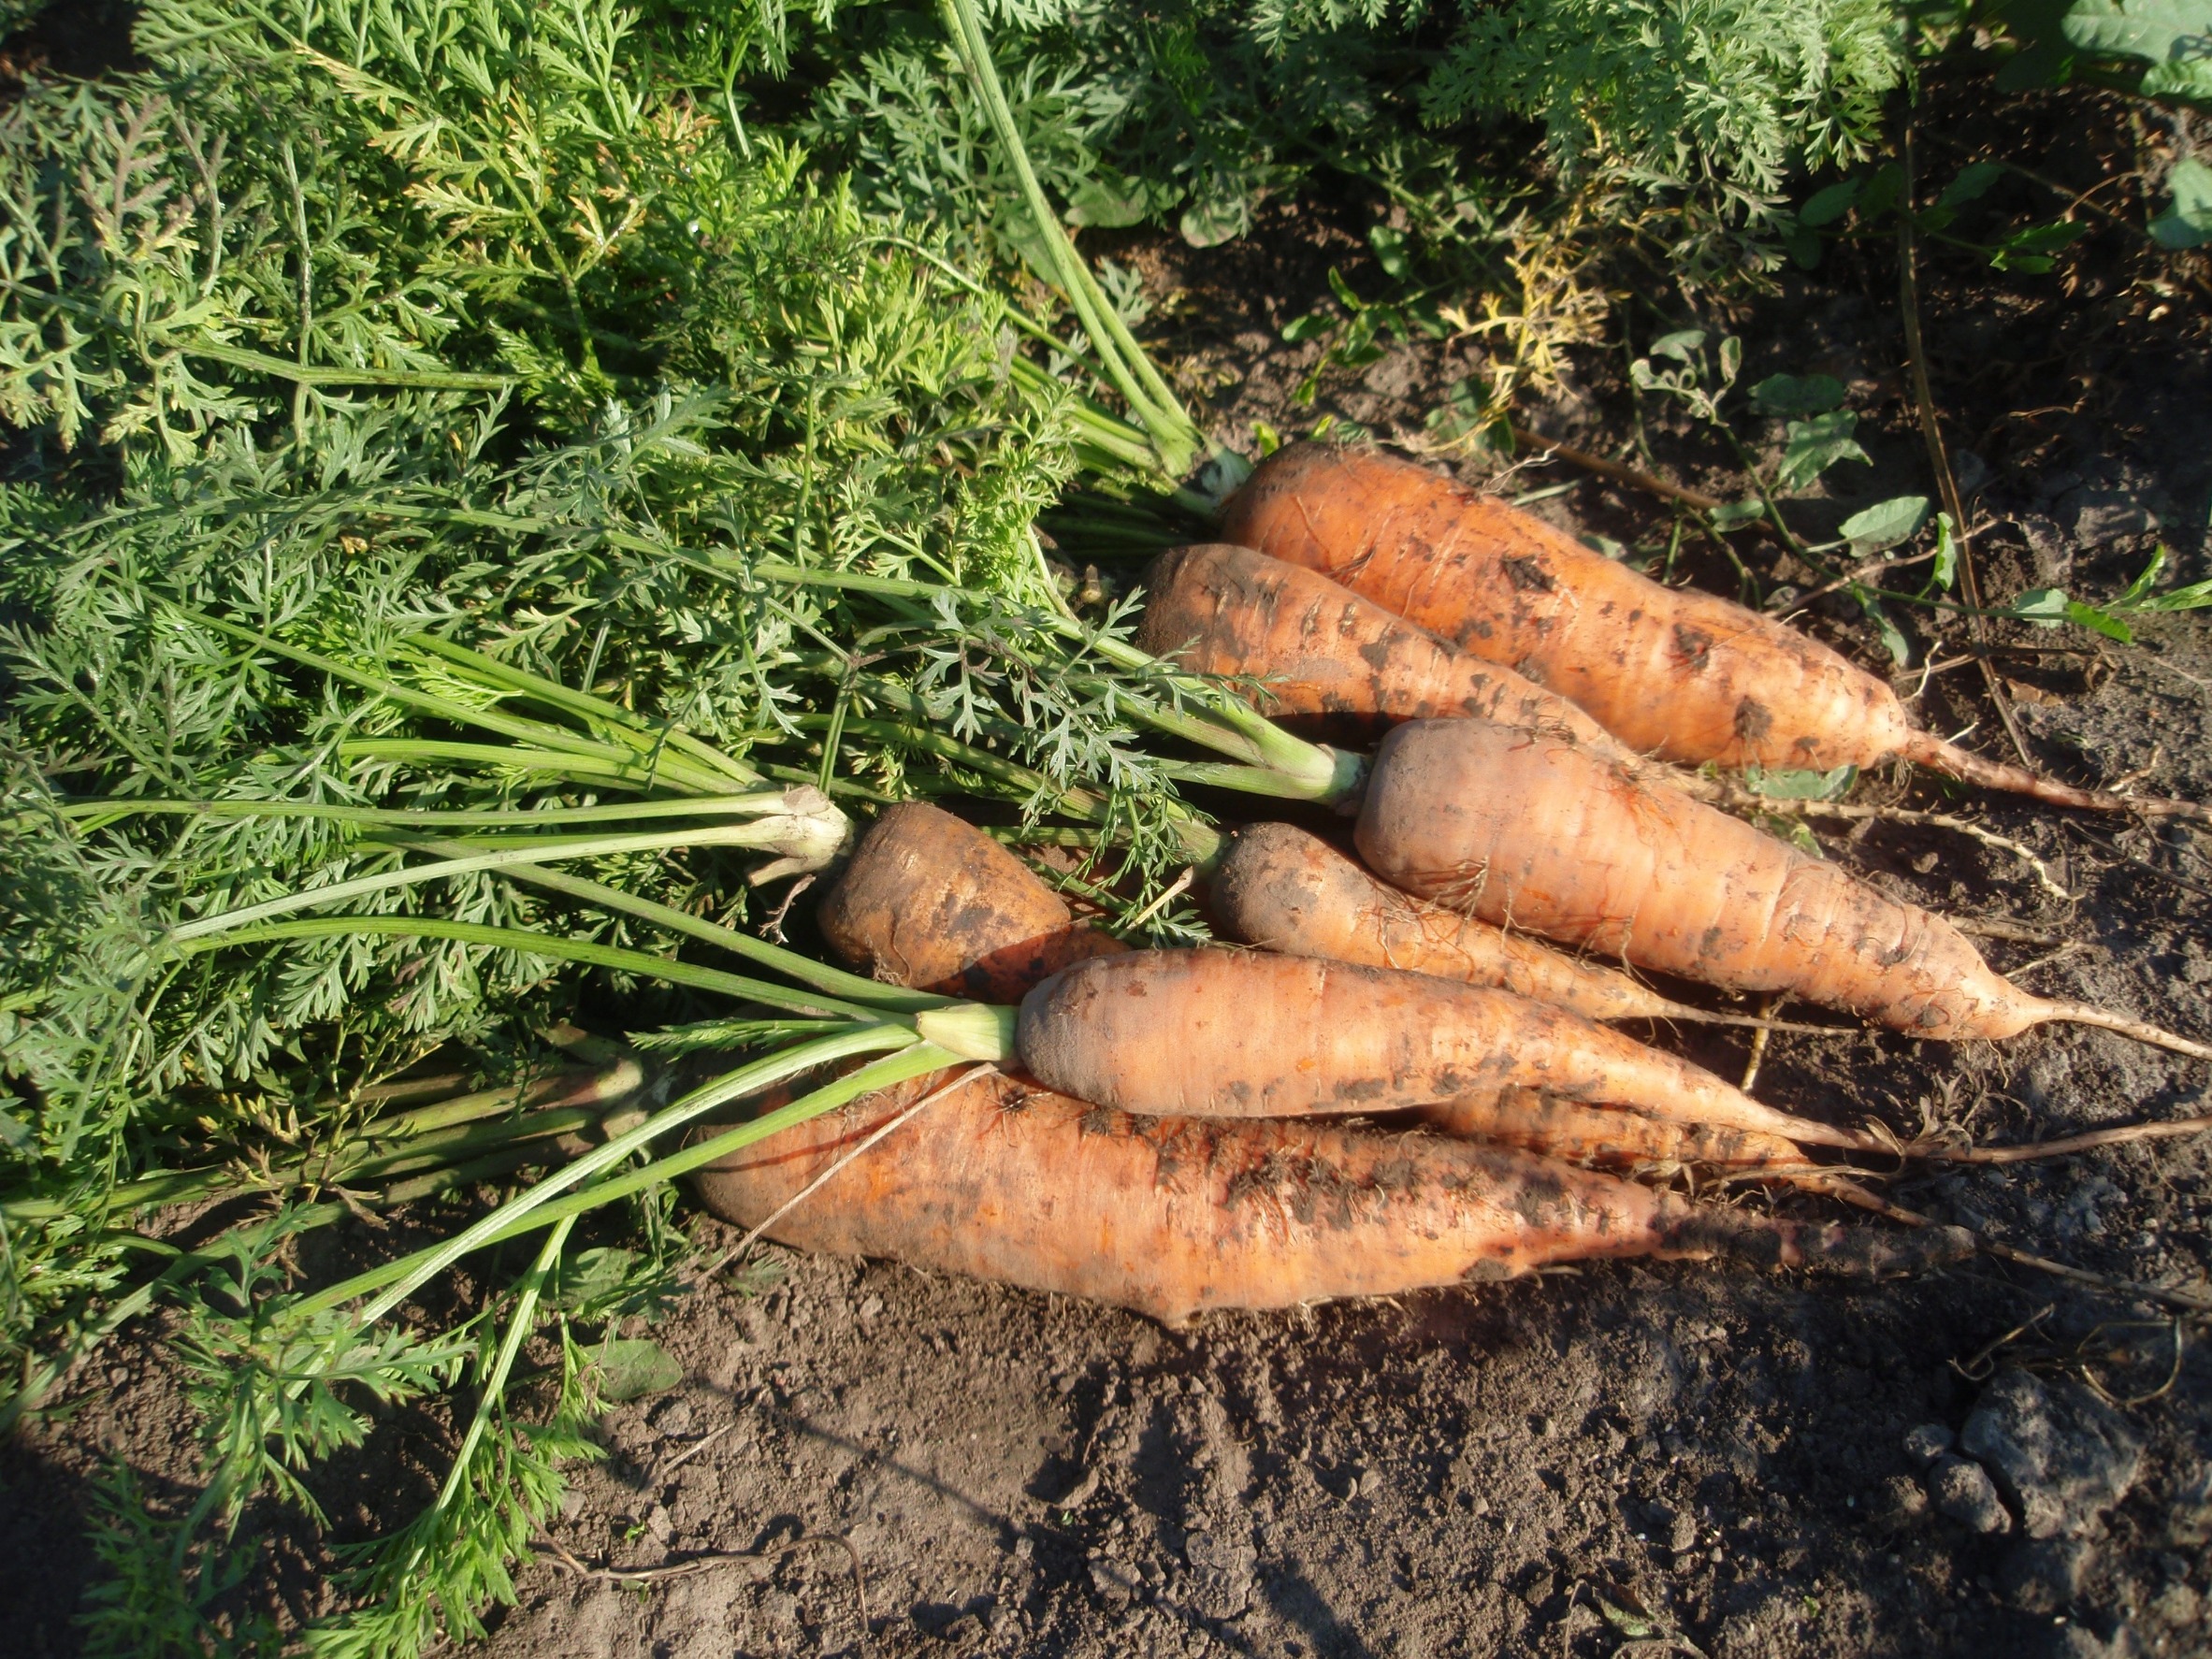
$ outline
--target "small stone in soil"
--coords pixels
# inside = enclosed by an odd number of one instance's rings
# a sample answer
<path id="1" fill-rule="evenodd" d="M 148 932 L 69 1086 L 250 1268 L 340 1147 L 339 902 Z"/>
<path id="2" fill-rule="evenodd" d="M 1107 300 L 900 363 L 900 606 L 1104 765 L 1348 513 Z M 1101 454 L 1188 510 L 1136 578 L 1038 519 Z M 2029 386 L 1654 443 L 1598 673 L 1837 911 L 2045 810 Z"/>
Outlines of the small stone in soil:
<path id="1" fill-rule="evenodd" d="M 1986 1464 L 2005 1495 L 2019 1511 L 2027 1533 L 2038 1538 L 2079 1533 L 2129 1491 L 2139 1474 L 2141 1443 L 2119 1415 L 2081 1386 L 2064 1378 L 2044 1379 L 2023 1371 L 2008 1370 L 1996 1377 L 1984 1392 L 1960 1435 L 1961 1446 Z"/>
<path id="2" fill-rule="evenodd" d="M 1952 1448 L 1955 1440 L 1954 1433 L 1945 1425 L 1933 1421 L 1915 1426 L 1904 1437 L 1904 1451 L 1916 1466 L 1925 1468 Z"/>
<path id="3" fill-rule="evenodd" d="M 693 1434 L 695 1416 L 691 1402 L 682 1395 L 661 1400 L 652 1410 L 648 1420 L 652 1427 L 666 1438 L 682 1438 Z"/>
<path id="4" fill-rule="evenodd" d="M 1928 1475 L 1928 1493 L 1938 1511 L 1980 1535 L 2001 1534 L 2011 1529 L 2011 1518 L 2002 1506 L 1989 1474 L 1977 1464 L 1947 1454 L 1937 1461 Z"/>

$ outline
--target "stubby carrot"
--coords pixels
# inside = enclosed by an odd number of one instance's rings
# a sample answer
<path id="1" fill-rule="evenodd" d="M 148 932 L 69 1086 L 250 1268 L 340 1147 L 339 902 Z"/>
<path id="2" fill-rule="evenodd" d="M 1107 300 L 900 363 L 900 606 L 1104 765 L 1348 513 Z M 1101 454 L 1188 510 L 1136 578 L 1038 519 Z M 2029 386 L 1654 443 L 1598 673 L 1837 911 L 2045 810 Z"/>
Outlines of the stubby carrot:
<path id="1" fill-rule="evenodd" d="M 1901 757 L 1968 781 L 2074 808 L 2208 816 L 2201 805 L 2077 788 L 1984 757 L 1918 729 L 1888 685 L 1784 624 L 1712 595 L 1664 586 L 1510 505 L 1381 452 L 1298 443 L 1269 458 L 1224 509 L 1223 538 L 1321 572 L 1472 654 L 1504 665 L 1577 704 L 1632 750 L 1677 762 L 1826 770 Z"/>
<path id="2" fill-rule="evenodd" d="M 912 801 L 889 807 L 864 835 L 817 911 L 825 940 L 847 963 L 892 983 L 986 1002 L 1015 1002 L 1031 985 L 1070 962 L 1127 948 L 1099 928 L 1077 922 L 1066 903 L 1013 854 L 982 831 L 934 805 Z"/>
<path id="3" fill-rule="evenodd" d="M 2005 1038 L 2046 1020 L 2095 1024 L 2192 1057 L 2212 1059 L 2212 1048 L 2118 1013 L 2026 993 L 1990 968 L 1957 929 L 1922 908 L 1893 897 L 1735 818 L 1668 789 L 1653 789 L 1571 745 L 1473 721 L 1426 721 L 1397 727 L 1378 748 L 1355 834 L 1365 863 L 1391 884 L 1438 903 L 1649 968 L 1742 991 L 1786 991 L 1924 1038 Z"/>

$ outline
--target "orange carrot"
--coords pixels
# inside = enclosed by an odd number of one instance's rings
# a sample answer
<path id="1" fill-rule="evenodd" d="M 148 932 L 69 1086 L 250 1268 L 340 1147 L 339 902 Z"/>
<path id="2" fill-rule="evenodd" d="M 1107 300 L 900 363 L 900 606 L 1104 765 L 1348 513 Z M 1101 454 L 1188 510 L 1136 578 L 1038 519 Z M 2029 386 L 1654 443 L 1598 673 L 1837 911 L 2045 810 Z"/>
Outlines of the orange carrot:
<path id="1" fill-rule="evenodd" d="M 1210 1308 L 1271 1307 L 1512 1276 L 1548 1262 L 1604 1256 L 1732 1254 L 1753 1262 L 1868 1275 L 1957 1261 L 1971 1248 L 1953 1233 L 1902 1235 L 1741 1216 L 1514 1150 L 1310 1123 L 1213 1120 L 1115 1113 L 985 1068 L 936 1074 L 862 1099 L 709 1166 L 695 1177 L 702 1201 L 720 1218 L 802 1248 L 870 1255 L 1126 1306 L 1175 1325 Z M 1034 920 L 988 879 L 971 892 L 984 919 L 963 931 L 957 956 L 982 960 L 1026 942 Z M 940 878 L 927 858 L 904 866 L 907 879 L 939 891 Z M 895 877 L 871 887 L 876 913 L 900 902 Z M 937 826 L 929 844 L 941 849 L 979 832 Z M 999 869 L 1010 891 L 1034 877 Z M 908 947 L 904 959 L 940 954 Z"/>
<path id="2" fill-rule="evenodd" d="M 1223 930 L 1242 943 L 1289 954 L 1395 969 L 1503 989 L 1601 1020 L 1638 1018 L 1760 1024 L 1748 1017 L 1711 1013 L 1667 999 L 1615 968 L 1561 952 L 1535 938 L 1416 899 L 1382 883 L 1323 840 L 1288 825 L 1264 823 L 1238 830 L 1207 883 L 1212 907 Z"/>
<path id="3" fill-rule="evenodd" d="M 1214 1308 L 1267 1308 L 1512 1277 L 1550 1262 L 1622 1256 L 1696 1257 L 1725 1253 L 1755 1262 L 1866 1274 L 1912 1270 L 1962 1258 L 1972 1247 L 1953 1232 L 1898 1234 L 1859 1227 L 1791 1222 L 1697 1205 L 1676 1195 L 1510 1149 L 1315 1124 L 1144 1118 L 1106 1111 L 992 1072 L 981 1075 L 837 1170 L 837 1162 L 944 1081 L 925 1078 L 864 1099 L 716 1163 L 698 1178 L 702 1198 L 723 1219 L 751 1227 L 827 1175 L 821 1188 L 773 1223 L 773 1236 L 799 1248 L 873 1256 L 1128 1306 L 1172 1325 Z"/>
<path id="4" fill-rule="evenodd" d="M 1867 1148 L 1880 1145 L 1864 1135 L 1777 1112 L 1691 1064 L 1566 1010 L 1496 990 L 1416 974 L 1316 959 L 1220 950 L 1140 951 L 1076 964 L 1043 982 L 1023 998 L 1011 1047 L 1025 1070 L 1048 1088 L 1105 1105 L 1140 1113 L 1242 1118 L 1387 1112 L 1510 1086 L 1540 1089 L 1570 1100 L 1626 1104 L 1666 1119 L 1776 1134 L 1810 1144 Z"/>
<path id="5" fill-rule="evenodd" d="M 1135 643 L 1198 674 L 1257 679 L 1256 705 L 1275 714 L 1346 715 L 1375 719 L 1469 716 L 1545 731 L 1625 760 L 1631 755 L 1578 706 L 1506 669 L 1457 649 L 1320 573 L 1242 547 L 1210 543 L 1172 549 L 1152 563 L 1142 581 L 1149 600 Z"/>
<path id="6" fill-rule="evenodd" d="M 1368 868 L 1404 890 L 1493 922 L 1507 923 L 1638 965 L 1742 991 L 1787 991 L 1926 1038 L 2007 1037 L 2046 1020 L 2095 1024 L 2196 1058 L 2212 1058 L 2205 1046 L 2089 1004 L 2043 999 L 2021 990 L 1988 966 L 1962 934 L 1929 911 L 1890 896 L 1732 817 L 1670 790 L 1646 788 L 1621 770 L 1567 744 L 1477 721 L 1427 721 L 1400 726 L 1379 746 L 1355 836 Z"/>
<path id="7" fill-rule="evenodd" d="M 1224 509 L 1224 538 L 1326 574 L 1416 625 L 1484 659 L 1504 664 L 1580 706 L 1631 750 L 1674 761 L 1828 770 L 1846 763 L 1867 768 L 1896 756 L 1982 786 L 2019 792 L 2062 806 L 2207 817 L 2205 807 L 2073 787 L 1970 752 L 1916 728 L 1888 685 L 1783 624 L 1712 595 L 1665 587 L 1537 519 L 1410 463 L 1378 453 L 1298 443 L 1269 458 Z"/>
<path id="8" fill-rule="evenodd" d="M 903 986 L 994 1003 L 1017 1001 L 1034 983 L 1070 962 L 1127 948 L 1102 930 L 1077 922 L 1065 902 L 1016 857 L 987 834 L 934 805 L 912 801 L 889 807 L 868 830 L 818 908 L 817 921 L 831 948 L 853 967 Z"/>
<path id="9" fill-rule="evenodd" d="M 1811 1161 L 1800 1147 L 1780 1135 L 1691 1123 L 1670 1122 L 1623 1109 L 1559 1100 L 1537 1090 L 1509 1089 L 1465 1096 L 1419 1107 L 1413 1116 L 1444 1134 L 1509 1147 L 1580 1163 L 1613 1168 L 1697 1163 L 1771 1169 L 1804 1169 Z"/>

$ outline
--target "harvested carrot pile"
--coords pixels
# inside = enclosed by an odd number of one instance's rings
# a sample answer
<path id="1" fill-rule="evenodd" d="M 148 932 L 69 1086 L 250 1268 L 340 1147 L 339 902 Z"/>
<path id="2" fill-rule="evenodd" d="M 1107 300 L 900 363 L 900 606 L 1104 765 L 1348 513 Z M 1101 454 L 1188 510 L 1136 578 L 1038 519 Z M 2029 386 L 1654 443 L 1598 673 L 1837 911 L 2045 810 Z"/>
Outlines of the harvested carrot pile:
<path id="1" fill-rule="evenodd" d="M 1935 184 L 1887 112 L 1987 50 L 2112 93 L 2144 31 L 1985 6 L 1967 26 L 1883 0 L 1683 8 L 1681 53 L 1604 5 L 1090 7 L 489 0 L 0 0 L 0 1435 L 62 1423 L 147 1354 L 173 1408 L 159 1466 L 97 1447 L 80 1553 L 102 1577 L 69 1616 L 92 1659 L 291 1653 L 409 1659 L 485 1634 L 528 1551 L 604 1586 L 703 1572 L 733 1551 L 629 1574 L 559 1541 L 564 1470 L 599 1454 L 607 1406 L 674 1387 L 655 1321 L 766 1238 L 1131 1308 L 1160 1321 L 1429 1291 L 1629 1257 L 1879 1280 L 1989 1257 L 2136 1302 L 2204 1312 L 2202 1290 L 2102 1276 L 2048 1257 L 2033 1227 L 1915 1197 L 1927 1174 L 2198 1132 L 2172 1083 L 2212 1059 L 2205 1009 L 2141 976 L 2044 978 L 2078 941 L 1983 956 L 2018 919 L 1963 914 L 1963 886 L 1863 878 L 1795 815 L 1824 812 L 1968 836 L 2070 899 L 2063 863 L 1983 820 L 1992 792 L 2162 879 L 2209 815 L 2192 767 L 2148 742 L 2031 754 L 1996 663 L 2077 651 L 1994 641 L 2046 628 L 2130 647 L 2143 617 L 2212 604 L 2145 548 L 2103 601 L 1990 575 L 1930 392 L 1915 282 L 1926 244 L 2043 275 L 2092 211 L 2128 229 L 2148 181 L 2173 197 L 2112 303 L 2172 309 L 2212 238 L 2212 174 L 2137 122 L 2132 195 L 2099 186 L 2046 225 L 1966 240 L 1983 196 L 2048 180 L 1980 160 Z M 1813 507 L 1886 370 L 1739 380 L 1744 343 L 1690 325 L 1822 259 L 1895 249 L 1905 376 L 1931 495 Z M 1732 503 L 1516 427 L 1613 314 L 1626 263 L 1678 274 L 1624 389 L 1736 455 Z M 1323 177 L 1351 193 L 1295 234 L 1360 251 L 1255 297 L 1284 407 L 1219 397 L 1252 337 L 1188 304 L 1177 261 L 1304 218 Z M 1990 1131 L 1978 1056 L 2050 1060 L 2059 1025 L 2138 1068 L 2143 1120 L 2046 1141 Z M 1671 502 L 1665 544 L 1577 540 L 1444 463 L 1498 491 L 1531 464 L 1568 465 Z M 1385 446 L 1314 397 L 1401 347 L 1452 382 Z M 1803 1058 L 1852 1050 L 1887 1067 L 1879 1084 L 1828 1089 Z M 2178 46 L 2135 83 L 2196 104 Z"/>

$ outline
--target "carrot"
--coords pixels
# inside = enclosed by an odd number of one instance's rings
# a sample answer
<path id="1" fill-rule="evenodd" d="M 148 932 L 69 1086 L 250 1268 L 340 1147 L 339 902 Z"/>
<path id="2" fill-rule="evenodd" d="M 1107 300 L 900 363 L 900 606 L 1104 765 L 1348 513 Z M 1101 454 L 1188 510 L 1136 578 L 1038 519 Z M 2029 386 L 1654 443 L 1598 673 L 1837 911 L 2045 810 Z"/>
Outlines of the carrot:
<path id="1" fill-rule="evenodd" d="M 1260 680 L 1254 700 L 1269 714 L 1300 715 L 1350 715 L 1376 719 L 1470 716 L 1546 731 L 1625 760 L 1631 755 L 1580 707 L 1506 669 L 1453 647 L 1321 573 L 1239 546 L 1203 544 L 1172 549 L 1154 561 L 1143 579 L 1148 602 L 1135 643 L 1198 674 Z"/>
<path id="2" fill-rule="evenodd" d="M 1454 1098 L 1418 1108 L 1413 1116 L 1439 1132 L 1459 1138 L 1484 1141 L 1577 1162 L 1620 1169 L 1662 1164 L 1701 1163 L 1764 1168 L 1806 1168 L 1811 1162 L 1804 1151 L 1787 1138 L 1764 1132 L 1667 1121 L 1623 1109 L 1559 1100 L 1535 1089 L 1507 1089 Z"/>
<path id="3" fill-rule="evenodd" d="M 1541 1089 L 1569 1099 L 1631 1105 L 1664 1119 L 1771 1133 L 1816 1145 L 1872 1148 L 1869 1137 L 1770 1109 L 1701 1069 L 1570 1012 L 1497 990 L 1395 971 L 1309 959 L 1214 949 L 1136 952 L 1074 964 L 1027 993 L 1014 1024 L 1011 1055 L 1046 1088 L 1119 1109 L 1149 1114 L 1248 1118 L 1386 1112 L 1508 1086 Z M 964 1009 L 918 1016 L 923 1033 L 954 1046 Z M 978 1045 L 955 1050 L 992 1058 L 1008 1050 Z"/>
<path id="4" fill-rule="evenodd" d="M 855 968 L 904 986 L 998 1003 L 1016 1001 L 1034 983 L 1070 962 L 1127 948 L 1101 929 L 1077 922 L 1068 906 L 1019 858 L 984 832 L 933 805 L 912 801 L 889 807 L 866 833 L 818 908 L 817 922 L 831 948 Z"/>
<path id="5" fill-rule="evenodd" d="M 1625 1256 L 1699 1257 L 1726 1253 L 1757 1262 L 1864 1274 L 1910 1270 L 1957 1259 L 1971 1249 L 1956 1237 L 1786 1221 L 1699 1206 L 1675 1194 L 1508 1149 L 1304 1122 L 1226 1121 L 1122 1115 L 994 1073 L 983 1074 L 847 1164 L 773 1224 L 774 1237 L 798 1248 L 876 1257 L 1132 1307 L 1173 1326 L 1213 1308 L 1266 1308 L 1512 1277 L 1554 1262 Z M 744 1226 L 770 1216 L 943 1081 L 931 1077 L 869 1097 L 711 1166 L 698 1184 L 715 1213 Z"/>
<path id="6" fill-rule="evenodd" d="M 1902 757 L 1956 777 L 2069 807 L 2212 817 L 2203 806 L 2075 788 L 1973 754 L 1916 728 L 1888 685 L 1781 623 L 1709 594 L 1667 588 L 1533 517 L 1403 460 L 1378 453 L 1297 443 L 1266 460 L 1223 511 L 1224 538 L 1329 575 L 1394 613 L 1486 660 L 1504 664 L 1581 707 L 1630 749 L 1668 760 L 1824 770 Z"/>
<path id="7" fill-rule="evenodd" d="M 1243 943 L 1289 954 L 1405 971 L 1503 989 L 1600 1020 L 1643 1018 L 1759 1025 L 1757 1018 L 1699 1010 L 1665 998 L 1615 968 L 1564 953 L 1533 937 L 1413 898 L 1380 881 L 1321 839 L 1285 824 L 1261 824 L 1238 830 L 1208 881 L 1209 898 L 1222 930 Z"/>
<path id="8" fill-rule="evenodd" d="M 702 1201 L 718 1217 L 801 1248 L 875 1256 L 1130 1306 L 1173 1325 L 1208 1309 L 1281 1307 L 1332 1297 L 1387 1293 L 1521 1274 L 1548 1262 L 1604 1256 L 1698 1257 L 1728 1252 L 1749 1261 L 1865 1275 L 1918 1268 L 1959 1258 L 1972 1248 L 1953 1233 L 1893 1234 L 1742 1216 L 1514 1150 L 1316 1124 L 1135 1116 L 1097 1107 L 989 1068 L 940 1073 L 866 1097 L 708 1166 L 694 1177 Z M 985 918 L 964 931 L 959 955 L 982 960 L 1023 941 L 1033 920 L 989 881 L 970 891 Z M 925 891 L 943 890 L 942 873 L 922 858 L 890 867 L 872 888 L 877 911 L 899 902 L 896 871 Z M 933 847 L 958 846 L 966 837 L 933 824 Z M 1035 878 L 998 867 L 1008 891 Z"/>
<path id="9" fill-rule="evenodd" d="M 1668 789 L 1653 789 L 1571 745 L 1475 721 L 1427 721 L 1401 725 L 1380 744 L 1354 835 L 1367 867 L 1403 890 L 1494 922 L 1506 923 L 1641 966 L 1742 991 L 1788 991 L 1924 1038 L 2008 1037 L 2044 1020 L 2094 1024 L 2196 1058 L 2212 1058 L 2205 1046 L 2089 1004 L 2034 997 L 1994 972 L 1958 930 L 1920 907 L 1892 897 L 1728 815 Z"/>

